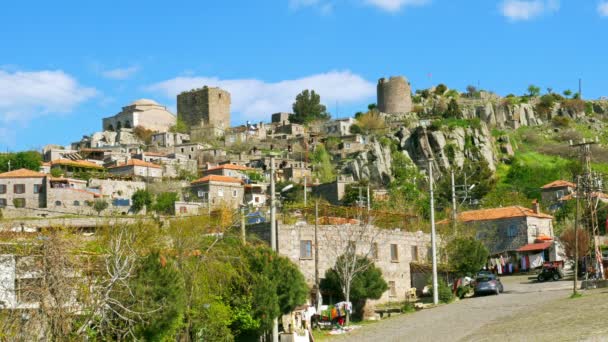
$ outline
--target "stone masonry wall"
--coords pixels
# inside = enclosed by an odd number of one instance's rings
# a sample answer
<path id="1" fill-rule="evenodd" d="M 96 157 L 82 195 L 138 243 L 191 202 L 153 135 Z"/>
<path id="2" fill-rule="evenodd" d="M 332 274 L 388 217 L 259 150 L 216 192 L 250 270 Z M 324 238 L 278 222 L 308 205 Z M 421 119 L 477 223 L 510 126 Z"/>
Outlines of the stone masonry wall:
<path id="1" fill-rule="evenodd" d="M 180 93 L 177 97 L 177 107 L 178 117 L 191 127 L 212 126 L 218 128 L 225 129 L 230 127 L 230 108 L 231 100 L 230 93 L 219 88 L 212 88 L 206 87 L 186 92 Z"/>
<path id="2" fill-rule="evenodd" d="M 371 301 L 370 304 L 376 304 L 391 301 L 400 301 L 405 300 L 406 291 L 411 288 L 411 278 L 410 265 L 411 261 L 425 262 L 430 244 L 430 235 L 422 232 L 413 233 L 402 231 L 397 229 L 393 230 L 373 228 L 367 238 L 357 241 L 357 252 L 364 255 L 370 248 L 371 243 L 377 243 L 378 258 L 374 260 L 376 266 L 380 268 L 386 281 L 395 283 L 395 296 L 391 296 L 389 289 L 378 301 Z M 280 254 L 287 257 L 299 267 L 310 287 L 314 284 L 315 271 L 314 250 L 314 226 L 301 222 L 293 225 L 278 224 L 278 248 Z M 343 237 L 351 230 L 358 230 L 354 225 L 320 225 L 318 229 L 319 251 L 319 277 L 323 278 L 326 270 L 334 266 L 337 256 L 341 255 L 348 243 Z M 269 243 L 270 239 L 269 224 L 263 224 L 248 226 L 248 232 L 257 236 Z M 311 241 L 312 258 L 302 257 L 300 249 L 302 241 Z M 391 244 L 397 245 L 397 258 L 392 261 L 391 254 Z M 418 256 L 411 255 L 414 251 L 413 246 L 417 246 Z"/>
<path id="3" fill-rule="evenodd" d="M 384 78 L 379 79 L 377 87 L 377 104 L 380 112 L 392 114 L 401 113 L 409 113 L 412 109 L 411 88 L 409 82 L 402 76 L 394 76 L 387 80 Z"/>

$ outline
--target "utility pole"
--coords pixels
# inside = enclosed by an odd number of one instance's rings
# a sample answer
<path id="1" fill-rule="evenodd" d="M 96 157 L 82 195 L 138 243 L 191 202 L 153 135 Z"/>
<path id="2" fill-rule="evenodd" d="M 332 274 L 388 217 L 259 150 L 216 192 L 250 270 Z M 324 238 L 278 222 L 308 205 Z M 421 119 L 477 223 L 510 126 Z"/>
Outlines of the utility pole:
<path id="1" fill-rule="evenodd" d="M 370 191 L 370 187 L 368 183 L 367 188 L 367 209 L 368 213 L 370 212 L 371 208 Z"/>
<path id="2" fill-rule="evenodd" d="M 429 175 L 430 199 L 431 228 L 432 262 L 432 271 L 433 293 L 433 302 L 436 306 L 438 303 L 438 294 L 439 290 L 438 288 L 437 265 L 436 237 L 435 218 L 434 209 L 433 174 L 433 159 L 429 159 L 428 163 Z"/>
<path id="3" fill-rule="evenodd" d="M 598 176 L 591 171 L 591 145 L 597 144 L 597 136 L 595 140 L 588 141 L 584 139 L 581 143 L 573 144 L 570 142 L 571 147 L 578 147 L 581 158 L 581 163 L 583 167 L 582 184 L 580 184 L 580 192 L 578 188 L 576 193 L 585 197 L 585 205 L 583 215 L 585 218 L 584 223 L 592 237 L 594 245 L 593 259 L 595 260 L 595 264 L 596 274 L 599 279 L 604 279 L 603 264 L 599 238 L 600 234 L 599 230 L 597 212 L 597 207 L 599 199 L 599 191 L 601 191 L 601 181 Z M 577 245 L 578 241 L 574 243 Z"/>
<path id="4" fill-rule="evenodd" d="M 316 298 L 316 309 L 319 314 L 320 312 L 321 308 L 322 297 L 320 292 L 319 269 L 319 258 L 318 235 L 318 198 L 315 202 L 315 227 L 314 231 L 315 247 L 315 276 Z"/>
<path id="5" fill-rule="evenodd" d="M 241 210 L 241 237 L 243 245 L 246 245 L 246 230 L 245 211 L 245 207 L 242 207 Z"/>
<path id="6" fill-rule="evenodd" d="M 270 203 L 270 210 L 271 230 L 270 234 L 271 242 L 271 247 L 273 251 L 277 252 L 277 243 L 276 236 L 277 238 L 276 225 L 276 207 L 275 203 L 276 199 L 275 188 L 275 171 L 274 156 L 271 156 L 270 159 L 271 168 L 270 177 L 270 190 L 271 194 Z M 278 342 L 278 318 L 274 316 L 273 320 L 272 337 L 272 342 Z"/>
<path id="7" fill-rule="evenodd" d="M 456 222 L 457 218 L 457 207 L 456 200 L 455 181 L 455 177 L 454 172 L 455 171 L 451 170 L 451 183 L 452 203 L 452 219 L 453 231 L 456 232 L 456 228 L 457 224 Z"/>
<path id="8" fill-rule="evenodd" d="M 305 174 L 304 175 L 304 207 L 307 207 L 307 178 Z"/>
<path id="9" fill-rule="evenodd" d="M 578 236 L 579 214 L 579 204 L 581 183 L 580 179 L 580 175 L 577 176 L 576 202 L 575 213 L 574 236 L 574 266 L 573 295 L 577 295 L 578 269 Z"/>

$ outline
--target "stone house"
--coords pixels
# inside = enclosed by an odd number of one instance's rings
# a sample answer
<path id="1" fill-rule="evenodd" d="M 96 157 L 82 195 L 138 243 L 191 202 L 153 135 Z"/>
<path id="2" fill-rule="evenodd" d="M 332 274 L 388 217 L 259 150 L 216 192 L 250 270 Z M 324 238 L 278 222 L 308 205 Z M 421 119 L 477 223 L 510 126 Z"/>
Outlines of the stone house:
<path id="1" fill-rule="evenodd" d="M 121 112 L 113 116 L 109 117 L 103 119 L 102 130 L 107 131 L 118 131 L 124 128 L 133 128 L 140 126 L 153 131 L 162 132 L 167 132 L 170 128 L 176 124 L 176 117 L 163 106 L 152 100 L 146 99 L 141 99 L 135 101 L 128 105 L 122 108 Z"/>
<path id="2" fill-rule="evenodd" d="M 305 135 L 305 128 L 303 125 L 292 123 L 283 123 L 278 125 L 277 124 L 273 132 L 273 138 L 279 138 L 286 139 L 298 137 Z"/>
<path id="3" fill-rule="evenodd" d="M 557 180 L 552 182 L 541 187 L 541 202 L 547 207 L 553 209 L 557 209 L 557 208 L 564 197 L 573 194 L 576 190 L 576 184 L 568 181 L 561 180 Z"/>
<path id="4" fill-rule="evenodd" d="M 533 209 L 520 206 L 512 206 L 500 208 L 486 209 L 467 211 L 458 214 L 457 221 L 467 226 L 474 227 L 476 234 L 476 238 L 484 243 L 492 255 L 514 253 L 519 249 L 529 244 L 534 244 L 538 238 L 553 238 L 554 234 L 552 222 L 554 217 L 547 214 L 541 213 L 539 204 L 536 202 Z M 447 224 L 447 221 L 442 221 L 443 224 Z"/>
<path id="5" fill-rule="evenodd" d="M 195 197 L 207 207 L 216 207 L 225 205 L 236 210 L 243 204 L 244 194 L 243 180 L 226 176 L 212 174 L 192 182 L 190 188 Z"/>
<path id="6" fill-rule="evenodd" d="M 338 146 L 338 150 L 341 158 L 345 158 L 350 154 L 360 152 L 367 150 L 367 141 L 365 137 L 361 135 L 358 134 L 354 135 L 350 135 L 342 136 L 340 142 Z"/>
<path id="7" fill-rule="evenodd" d="M 292 115 L 291 113 L 283 112 L 279 112 L 271 115 L 271 122 L 274 124 L 288 124 L 290 115 Z"/>
<path id="8" fill-rule="evenodd" d="M 326 136 L 340 137 L 350 135 L 350 129 L 352 125 L 356 123 L 355 118 L 348 118 L 338 119 L 326 122 L 323 126 L 323 131 Z"/>
<path id="9" fill-rule="evenodd" d="M 184 174 L 184 173 L 197 175 L 198 168 L 198 164 L 196 160 L 189 159 L 186 155 L 174 153 L 169 154 L 152 152 L 144 152 L 132 156 L 136 159 L 139 159 L 152 164 L 160 165 L 162 168 L 162 177 L 177 178 Z"/>
<path id="10" fill-rule="evenodd" d="M 46 171 L 48 168 L 48 171 L 58 168 L 62 171 L 63 175 L 67 176 L 71 176 L 77 173 L 85 173 L 96 174 L 103 173 L 104 168 L 99 161 L 81 160 L 58 159 L 52 161 L 48 163 L 43 164 L 42 170 Z"/>
<path id="11" fill-rule="evenodd" d="M 239 143 L 256 142 L 260 141 L 266 138 L 266 133 L 267 129 L 264 123 L 260 122 L 259 124 L 251 124 L 248 122 L 247 124 L 227 129 L 225 133 L 225 145 L 228 146 Z"/>
<path id="12" fill-rule="evenodd" d="M 121 212 L 128 212 L 130 209 L 132 195 L 138 190 L 144 190 L 146 187 L 146 183 L 139 181 L 131 181 L 107 179 L 90 179 L 88 185 L 87 190 L 98 194 L 104 198 L 108 198 L 110 203 L 114 209 Z"/>
<path id="13" fill-rule="evenodd" d="M 156 145 L 162 147 L 171 147 L 182 144 L 190 142 L 190 135 L 184 133 L 164 132 L 160 132 L 152 135 L 151 140 L 152 145 Z"/>
<path id="14" fill-rule="evenodd" d="M 340 205 L 343 198 L 346 193 L 346 189 L 348 185 L 355 183 L 354 179 L 351 177 L 343 176 L 339 176 L 337 180 L 329 183 L 318 184 L 313 186 L 312 191 L 313 195 L 321 197 L 329 202 L 334 205 Z"/>
<path id="15" fill-rule="evenodd" d="M 174 211 L 176 216 L 186 216 L 199 215 L 206 206 L 202 203 L 198 202 L 192 202 L 176 201 L 174 205 Z"/>
<path id="16" fill-rule="evenodd" d="M 243 181 L 250 179 L 246 172 L 252 172 L 256 170 L 245 166 L 232 164 L 223 164 L 218 166 L 212 167 L 202 171 L 203 176 L 210 175 L 217 175 L 230 177 L 239 179 Z"/>
<path id="17" fill-rule="evenodd" d="M 133 178 L 150 179 L 159 179 L 163 177 L 163 171 L 161 166 L 159 165 L 147 162 L 137 159 L 131 159 L 126 162 L 115 165 L 117 166 L 108 167 L 108 171 L 112 176 L 119 177 Z"/>
<path id="18" fill-rule="evenodd" d="M 382 272 L 383 276 L 389 287 L 379 300 L 367 302 L 372 305 L 388 302 L 404 301 L 409 290 L 413 288 L 412 281 L 411 263 L 427 264 L 431 235 L 420 231 L 415 233 L 397 229 L 381 229 L 372 225 L 366 226 L 359 223 L 347 223 L 345 224 L 319 225 L 317 235 L 319 243 L 319 277 L 323 278 L 327 270 L 333 267 L 337 259 L 346 249 L 348 244 L 355 243 L 357 254 L 368 256 Z M 313 288 L 315 280 L 315 226 L 301 221 L 295 224 L 284 224 L 280 221 L 277 225 L 277 244 L 279 253 L 287 257 L 298 266 L 310 288 Z M 249 232 L 256 235 L 268 243 L 270 242 L 270 227 L 268 223 L 253 225 L 247 227 Z M 358 241 L 350 241 L 351 238 Z"/>
<path id="19" fill-rule="evenodd" d="M 268 188 L 268 184 L 246 184 L 244 188 L 244 200 L 247 205 L 255 207 L 262 207 L 266 205 L 267 196 L 266 189 Z"/>
<path id="20" fill-rule="evenodd" d="M 26 169 L 20 169 L 0 174 L 0 208 L 8 208 L 12 209 L 27 208 L 45 208 L 47 204 L 47 200 L 46 196 L 47 190 L 47 175 L 42 173 L 37 172 Z"/>

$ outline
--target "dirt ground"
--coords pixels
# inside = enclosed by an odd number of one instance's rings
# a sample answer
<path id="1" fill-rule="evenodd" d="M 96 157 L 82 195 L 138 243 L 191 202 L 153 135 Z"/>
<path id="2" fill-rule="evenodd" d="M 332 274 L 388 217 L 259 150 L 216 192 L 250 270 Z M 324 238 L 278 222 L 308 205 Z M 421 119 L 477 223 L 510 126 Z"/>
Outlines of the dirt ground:
<path id="1" fill-rule="evenodd" d="M 582 298 L 570 299 L 572 281 L 565 281 L 538 283 L 525 276 L 502 277 L 505 290 L 504 294 L 469 298 L 448 305 L 444 305 L 412 314 L 395 317 L 359 329 L 347 335 L 341 335 L 330 340 L 359 341 L 540 341 L 559 341 L 598 337 L 608 334 L 608 289 L 602 290 L 587 291 Z M 601 313 L 595 317 L 594 313 L 599 309 Z"/>

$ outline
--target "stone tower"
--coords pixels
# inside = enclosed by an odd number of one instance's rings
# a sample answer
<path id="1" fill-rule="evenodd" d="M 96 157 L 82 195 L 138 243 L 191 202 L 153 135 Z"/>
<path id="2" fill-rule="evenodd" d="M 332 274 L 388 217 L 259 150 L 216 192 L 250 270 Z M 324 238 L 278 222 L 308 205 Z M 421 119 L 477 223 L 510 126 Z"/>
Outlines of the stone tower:
<path id="1" fill-rule="evenodd" d="M 223 130 L 230 127 L 230 113 L 231 97 L 229 92 L 216 87 L 205 87 L 181 93 L 177 96 L 177 108 L 178 118 L 185 122 L 190 128 L 211 127 L 219 130 Z"/>
<path id="2" fill-rule="evenodd" d="M 392 76 L 390 79 L 380 78 L 377 87 L 377 105 L 380 112 L 387 113 L 406 113 L 411 112 L 412 108 L 411 89 L 410 85 L 406 78 L 402 76 Z"/>

